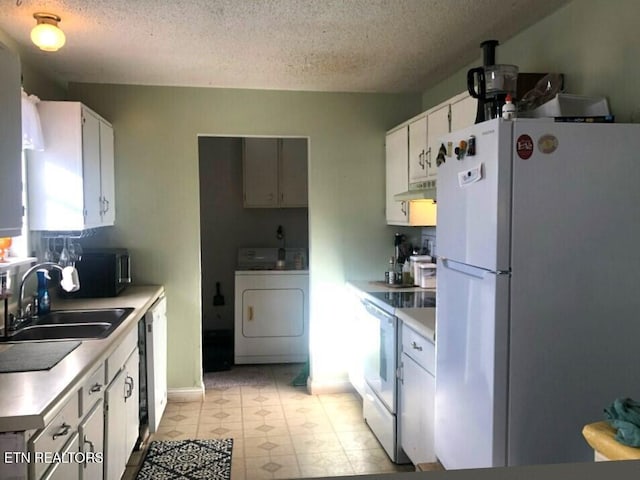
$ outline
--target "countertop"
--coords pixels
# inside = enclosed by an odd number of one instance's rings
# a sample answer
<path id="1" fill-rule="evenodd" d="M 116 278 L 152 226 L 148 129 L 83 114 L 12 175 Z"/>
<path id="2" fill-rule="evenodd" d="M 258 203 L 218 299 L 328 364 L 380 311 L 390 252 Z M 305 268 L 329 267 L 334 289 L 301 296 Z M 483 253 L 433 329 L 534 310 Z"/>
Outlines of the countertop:
<path id="1" fill-rule="evenodd" d="M 90 374 L 96 362 L 104 361 L 137 324 L 144 314 L 164 291 L 163 286 L 130 286 L 117 297 L 94 299 L 53 299 L 52 310 L 133 307 L 134 311 L 126 318 L 110 336 L 104 339 L 83 340 L 80 346 L 74 350 L 50 370 L 0 374 L 0 432 L 19 431 L 42 428 L 56 415 L 63 402 L 77 393 L 76 385 L 85 375 Z"/>
<path id="2" fill-rule="evenodd" d="M 398 318 L 421 335 L 435 343 L 435 308 L 395 308 L 394 313 Z M 427 289 L 419 287 L 405 287 L 399 288 L 386 286 L 380 282 L 370 281 L 348 281 L 347 286 L 355 291 L 360 296 L 366 298 L 374 303 L 378 304 L 379 300 L 374 297 L 367 295 L 367 292 L 387 292 L 400 291 L 409 292 L 426 291 L 435 293 L 435 289 Z"/>

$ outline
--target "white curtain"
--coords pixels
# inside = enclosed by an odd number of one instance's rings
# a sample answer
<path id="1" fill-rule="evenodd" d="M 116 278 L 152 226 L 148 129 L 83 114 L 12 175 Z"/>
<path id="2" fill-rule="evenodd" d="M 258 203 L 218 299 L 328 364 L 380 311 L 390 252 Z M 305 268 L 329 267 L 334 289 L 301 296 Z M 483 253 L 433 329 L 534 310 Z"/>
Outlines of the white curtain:
<path id="1" fill-rule="evenodd" d="M 36 106 L 40 99 L 33 95 L 29 95 L 22 89 L 21 109 L 22 113 L 22 149 L 44 150 L 44 141 L 38 111 Z"/>

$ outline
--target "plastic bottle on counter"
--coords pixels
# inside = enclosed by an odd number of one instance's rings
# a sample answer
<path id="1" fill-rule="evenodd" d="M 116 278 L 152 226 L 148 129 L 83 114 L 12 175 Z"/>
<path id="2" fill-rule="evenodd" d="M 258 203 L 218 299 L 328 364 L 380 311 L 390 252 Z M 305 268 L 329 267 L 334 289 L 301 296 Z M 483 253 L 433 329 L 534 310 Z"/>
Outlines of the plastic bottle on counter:
<path id="1" fill-rule="evenodd" d="M 410 261 L 407 259 L 404 264 L 403 266 L 402 273 L 402 281 L 403 285 L 413 285 L 414 283 L 413 273 L 410 265 Z"/>
<path id="2" fill-rule="evenodd" d="M 515 105 L 513 104 L 511 95 L 507 94 L 505 99 L 505 103 L 502 108 L 502 118 L 506 120 L 511 120 L 516 118 L 517 110 Z"/>
<path id="3" fill-rule="evenodd" d="M 43 315 L 49 313 L 50 309 L 50 298 L 47 286 L 47 282 L 50 278 L 47 270 L 44 269 L 36 271 L 38 284 L 37 289 L 37 311 L 38 315 Z"/>
<path id="4" fill-rule="evenodd" d="M 387 283 L 391 285 L 395 283 L 395 257 L 391 256 L 389 261 L 389 265 L 387 270 L 385 273 L 385 279 Z"/>

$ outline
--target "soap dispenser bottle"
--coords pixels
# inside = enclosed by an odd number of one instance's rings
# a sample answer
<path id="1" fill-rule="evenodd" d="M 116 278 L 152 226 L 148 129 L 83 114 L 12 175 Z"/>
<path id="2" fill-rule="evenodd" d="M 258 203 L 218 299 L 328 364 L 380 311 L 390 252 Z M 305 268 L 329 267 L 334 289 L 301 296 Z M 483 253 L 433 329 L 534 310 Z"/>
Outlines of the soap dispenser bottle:
<path id="1" fill-rule="evenodd" d="M 37 271 L 37 280 L 38 284 L 37 289 L 37 311 L 38 315 L 42 315 L 46 314 L 50 312 L 50 298 L 48 288 L 48 283 L 47 281 L 51 279 L 47 270 L 42 269 Z"/>

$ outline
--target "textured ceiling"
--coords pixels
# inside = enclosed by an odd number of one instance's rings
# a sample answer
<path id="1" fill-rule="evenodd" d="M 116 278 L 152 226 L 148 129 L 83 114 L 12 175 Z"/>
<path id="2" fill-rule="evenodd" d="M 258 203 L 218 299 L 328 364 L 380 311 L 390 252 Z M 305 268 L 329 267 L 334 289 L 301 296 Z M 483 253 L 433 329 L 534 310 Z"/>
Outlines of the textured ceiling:
<path id="1" fill-rule="evenodd" d="M 471 62 L 480 58 L 480 41 L 494 38 L 502 42 L 565 4 L 567 0 L 131 0 L 2 0 L 0 4 L 0 28 L 17 42 L 25 59 L 65 81 L 75 82 L 354 92 L 421 92 Z M 66 34 L 67 44 L 56 53 L 40 52 L 29 40 L 30 29 L 36 24 L 31 14 L 38 11 L 54 13 L 62 18 L 60 26 Z"/>

